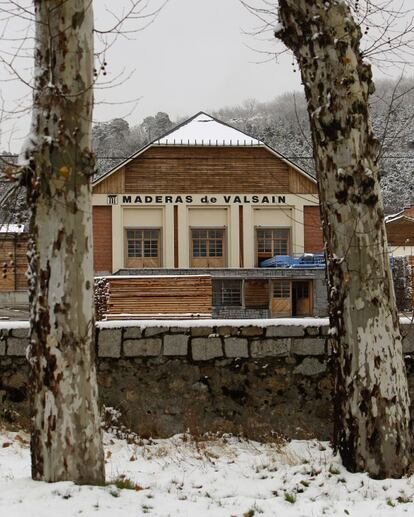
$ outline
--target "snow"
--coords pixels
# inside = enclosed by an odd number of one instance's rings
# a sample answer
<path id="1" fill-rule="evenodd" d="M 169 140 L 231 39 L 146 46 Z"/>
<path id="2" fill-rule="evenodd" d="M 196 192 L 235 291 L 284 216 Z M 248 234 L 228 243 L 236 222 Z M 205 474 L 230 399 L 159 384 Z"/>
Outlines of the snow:
<path id="1" fill-rule="evenodd" d="M 253 326 L 264 328 L 271 326 L 279 326 L 283 325 L 294 326 L 316 326 L 329 325 L 329 318 L 305 317 L 307 318 L 285 318 L 263 319 L 195 319 L 177 320 L 173 319 L 125 320 L 119 320 L 101 321 L 97 322 L 98 328 L 113 328 L 132 327 L 137 326 L 141 328 L 154 327 L 169 327 L 171 326 L 180 328 L 199 327 L 228 326 L 240 327 Z"/>
<path id="2" fill-rule="evenodd" d="M 311 440 L 286 443 L 261 443 L 229 437 L 197 441 L 188 435 L 178 435 L 168 439 L 138 441 L 139 445 L 128 443 L 106 432 L 104 436 L 107 482 L 125 476 L 137 489 L 120 489 L 112 485 L 100 487 L 77 486 L 69 481 L 51 484 L 31 481 L 30 476 L 29 438 L 24 432 L 15 433 L 0 430 L 0 514 L 9 517 L 71 517 L 78 515 L 105 517 L 128 517 L 148 514 L 154 517 L 230 517 L 257 516 L 309 517 L 349 515 L 359 517 L 404 517 L 413 514 L 414 477 L 397 480 L 372 480 L 365 474 L 351 474 L 346 471 L 327 443 Z"/>
<path id="3" fill-rule="evenodd" d="M 254 326 L 265 328 L 271 326 L 306 326 L 308 327 L 329 326 L 329 318 L 305 317 L 301 318 L 246 319 L 194 319 L 178 320 L 174 319 L 122 320 L 99 321 L 95 324 L 99 328 L 115 328 L 138 327 L 142 328 L 153 327 L 172 327 L 182 328 L 199 327 L 230 326 L 239 327 Z M 29 321 L 20 321 L 0 320 L 0 330 L 7 329 L 29 329 L 30 324 Z M 400 316 L 400 324 L 407 325 L 413 323 L 412 318 L 405 316 Z"/>
<path id="4" fill-rule="evenodd" d="M 23 167 L 29 165 L 33 153 L 35 149 L 38 142 L 38 136 L 35 131 L 31 131 L 25 138 L 20 152 L 18 158 L 18 165 Z M 35 73 L 36 75 L 36 70 Z"/>
<path id="5" fill-rule="evenodd" d="M 242 145 L 265 145 L 261 141 L 223 123 L 204 113 L 199 114 L 160 139 L 154 142 L 154 145 L 207 145 L 217 146 Z"/>
<path id="6" fill-rule="evenodd" d="M 278 22 L 278 24 L 277 22 L 274 28 L 274 34 L 276 35 L 282 31 L 283 31 L 284 27 L 282 22 Z"/>
<path id="7" fill-rule="evenodd" d="M 3 224 L 5 225 L 0 225 L 0 233 L 24 233 L 25 229 L 24 225 L 20 224 Z"/>
<path id="8" fill-rule="evenodd" d="M 406 219 L 410 221 L 414 221 L 414 217 L 411 217 L 407 215 L 405 215 L 405 210 L 402 210 L 401 212 L 384 217 L 385 223 L 395 222 L 401 219 Z"/>
<path id="9" fill-rule="evenodd" d="M 0 320 L 0 330 L 9 329 L 29 329 L 30 325 L 29 321 L 17 320 L 19 321 L 13 320 L 14 321 L 6 320 Z"/>

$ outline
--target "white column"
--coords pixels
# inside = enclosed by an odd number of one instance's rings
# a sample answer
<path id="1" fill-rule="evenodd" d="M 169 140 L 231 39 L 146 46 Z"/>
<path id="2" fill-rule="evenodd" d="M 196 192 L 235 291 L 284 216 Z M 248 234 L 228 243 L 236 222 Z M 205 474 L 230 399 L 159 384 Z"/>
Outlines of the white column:
<path id="1" fill-rule="evenodd" d="M 174 268 L 174 206 L 167 204 L 164 210 L 163 240 L 164 253 L 163 254 L 163 262 L 162 267 L 169 268 Z"/>
<path id="2" fill-rule="evenodd" d="M 188 211 L 186 205 L 178 205 L 178 268 L 189 268 L 189 239 L 188 216 Z"/>
<path id="3" fill-rule="evenodd" d="M 228 254 L 228 267 L 234 267 L 238 268 L 240 265 L 240 240 L 239 217 L 239 205 L 231 205 L 229 209 L 228 218 L 228 240 L 227 244 Z"/>
<path id="4" fill-rule="evenodd" d="M 304 207 L 302 203 L 296 204 L 291 213 L 293 217 L 292 226 L 293 233 L 292 237 L 293 247 L 293 253 L 300 254 L 304 254 Z"/>
<path id="5" fill-rule="evenodd" d="M 244 268 L 251 268 L 255 267 L 255 262 L 254 258 L 255 250 L 254 220 L 254 212 L 251 206 L 247 205 L 244 205 L 243 222 L 243 229 L 244 251 Z"/>

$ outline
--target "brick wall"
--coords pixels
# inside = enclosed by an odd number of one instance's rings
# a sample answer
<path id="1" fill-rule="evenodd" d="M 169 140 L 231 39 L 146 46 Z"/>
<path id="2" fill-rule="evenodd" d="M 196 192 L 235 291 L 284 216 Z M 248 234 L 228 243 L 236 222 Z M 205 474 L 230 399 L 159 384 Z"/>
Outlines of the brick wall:
<path id="1" fill-rule="evenodd" d="M 112 206 L 93 206 L 93 234 L 94 256 L 94 269 L 95 273 L 112 273 Z"/>
<path id="2" fill-rule="evenodd" d="M 304 252 L 309 253 L 322 252 L 324 249 L 324 244 L 320 211 L 319 206 L 304 206 Z"/>

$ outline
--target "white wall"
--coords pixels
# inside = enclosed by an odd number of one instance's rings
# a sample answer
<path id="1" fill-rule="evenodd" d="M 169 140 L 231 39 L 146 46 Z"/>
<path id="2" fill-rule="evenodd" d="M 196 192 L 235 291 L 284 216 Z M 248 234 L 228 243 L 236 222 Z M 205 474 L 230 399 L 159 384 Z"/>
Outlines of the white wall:
<path id="1" fill-rule="evenodd" d="M 263 195 L 238 195 L 239 199 L 235 203 L 235 193 L 230 200 L 228 195 L 217 195 L 183 194 L 178 202 L 168 203 L 164 202 L 164 196 L 150 195 L 152 202 L 135 204 L 123 203 L 123 195 L 118 195 L 117 204 L 112 206 L 113 250 L 113 264 L 114 272 L 124 267 L 124 227 L 147 227 L 162 228 L 162 267 L 174 268 L 174 204 L 178 205 L 178 250 L 179 268 L 189 268 L 190 227 L 225 227 L 227 231 L 227 247 L 228 267 L 240 267 L 240 248 L 239 207 L 243 206 L 243 267 L 255 267 L 255 227 L 287 227 L 291 229 L 292 241 L 292 252 L 300 254 L 304 252 L 304 230 L 303 207 L 307 205 L 318 205 L 318 197 L 313 194 L 283 194 L 284 203 L 279 200 L 276 194 L 273 201 L 269 194 L 270 203 L 251 202 L 255 196 L 262 200 Z M 103 194 L 93 194 L 93 205 L 108 205 L 107 196 Z M 189 195 L 192 202 L 185 202 Z M 131 199 L 135 200 L 135 195 L 131 195 Z"/>

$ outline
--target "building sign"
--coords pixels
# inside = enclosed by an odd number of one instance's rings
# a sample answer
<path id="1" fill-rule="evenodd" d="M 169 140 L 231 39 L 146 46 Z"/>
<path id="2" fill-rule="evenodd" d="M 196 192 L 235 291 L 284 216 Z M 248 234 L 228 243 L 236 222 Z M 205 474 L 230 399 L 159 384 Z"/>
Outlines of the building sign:
<path id="1" fill-rule="evenodd" d="M 245 195 L 228 194 L 212 195 L 159 195 L 121 194 L 117 195 L 111 194 L 107 196 L 107 204 L 114 205 L 118 204 L 127 205 L 180 204 L 194 204 L 215 205 L 248 204 L 271 205 L 286 204 L 286 196 L 282 195 Z"/>

